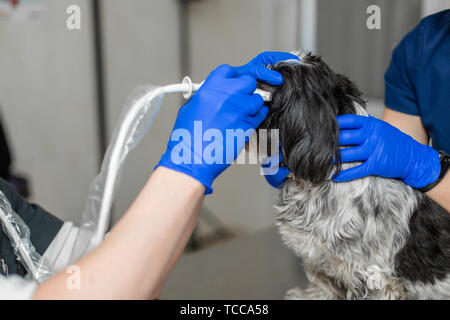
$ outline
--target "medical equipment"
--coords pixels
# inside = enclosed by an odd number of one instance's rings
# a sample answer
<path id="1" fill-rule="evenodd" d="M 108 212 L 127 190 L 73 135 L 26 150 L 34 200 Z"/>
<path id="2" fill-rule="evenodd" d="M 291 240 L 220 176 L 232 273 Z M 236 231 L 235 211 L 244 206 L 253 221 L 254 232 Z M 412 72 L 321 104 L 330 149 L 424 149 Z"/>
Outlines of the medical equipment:
<path id="1" fill-rule="evenodd" d="M 138 88 L 131 96 L 126 105 L 120 122 L 110 143 L 104 159 L 100 173 L 93 182 L 82 221 L 80 233 L 73 250 L 71 260 L 73 262 L 100 244 L 104 237 L 109 225 L 111 205 L 114 199 L 123 165 L 129 152 L 136 147 L 151 126 L 160 108 L 164 95 L 172 93 L 182 93 L 185 99 L 189 99 L 201 86 L 203 82 L 199 84 L 193 83 L 189 77 L 185 77 L 181 83 L 160 87 Z M 260 94 L 264 101 L 270 101 L 271 93 L 256 88 L 255 94 Z"/>
<path id="2" fill-rule="evenodd" d="M 185 77 L 181 83 L 158 87 L 150 86 L 137 88 L 127 101 L 119 123 L 115 130 L 102 163 L 100 172 L 91 185 L 77 238 L 74 243 L 68 264 L 73 263 L 100 244 L 104 238 L 110 222 L 110 209 L 115 197 L 123 166 L 129 153 L 136 147 L 150 128 L 159 110 L 165 95 L 173 93 L 182 93 L 184 98 L 188 99 L 200 88 L 203 83 L 193 83 L 189 77 Z M 0 214 L 3 230 L 8 236 L 13 245 L 16 256 L 22 261 L 26 269 L 36 281 L 41 282 L 53 274 L 56 270 L 36 250 L 30 241 L 30 230 L 24 221 L 13 211 L 9 202 L 5 195 L 0 190 Z M 271 93 L 256 88 L 255 94 L 260 94 L 265 101 L 271 101 Z"/>
<path id="3" fill-rule="evenodd" d="M 4 193 L 0 190 L 0 216 L 2 223 L 2 230 L 9 238 L 14 250 L 15 254 L 19 259 L 30 274 L 36 281 L 40 282 L 44 280 L 52 274 L 52 269 L 49 263 L 37 252 L 30 239 L 30 231 L 26 223 L 21 218 L 12 208 L 10 203 Z"/>

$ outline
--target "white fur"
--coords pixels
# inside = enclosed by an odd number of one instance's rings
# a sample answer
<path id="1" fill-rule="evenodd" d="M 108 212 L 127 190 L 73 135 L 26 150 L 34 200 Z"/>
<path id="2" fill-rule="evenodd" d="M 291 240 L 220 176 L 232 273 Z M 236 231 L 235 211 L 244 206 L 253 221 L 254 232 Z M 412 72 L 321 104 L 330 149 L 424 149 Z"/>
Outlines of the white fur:
<path id="1" fill-rule="evenodd" d="M 305 270 L 311 284 L 304 292 L 297 288 L 289 291 L 286 297 L 290 299 L 385 299 L 450 298 L 450 278 L 438 282 L 433 285 L 423 285 L 397 278 L 395 272 L 395 257 L 405 244 L 409 235 L 409 228 L 408 224 L 422 194 L 400 181 L 369 176 L 363 179 L 343 183 L 325 182 L 319 185 L 314 185 L 302 180 L 287 180 L 280 191 L 278 203 L 275 207 L 278 213 L 277 218 L 280 233 L 286 245 L 302 258 L 305 265 Z M 364 108 L 357 106 L 358 114 L 368 116 Z M 344 169 L 358 164 L 343 164 Z"/>

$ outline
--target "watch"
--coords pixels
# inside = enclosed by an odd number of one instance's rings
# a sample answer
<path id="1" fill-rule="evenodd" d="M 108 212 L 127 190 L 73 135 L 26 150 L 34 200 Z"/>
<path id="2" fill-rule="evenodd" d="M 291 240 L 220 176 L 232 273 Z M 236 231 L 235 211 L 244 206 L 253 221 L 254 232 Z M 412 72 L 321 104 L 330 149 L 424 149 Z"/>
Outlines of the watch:
<path id="1" fill-rule="evenodd" d="M 441 171 L 439 176 L 436 181 L 433 182 L 429 184 L 424 187 L 419 189 L 420 191 L 424 192 L 424 193 L 429 191 L 437 185 L 443 179 L 447 172 L 450 167 L 450 155 L 443 151 L 439 151 L 439 156 L 441 167 Z"/>

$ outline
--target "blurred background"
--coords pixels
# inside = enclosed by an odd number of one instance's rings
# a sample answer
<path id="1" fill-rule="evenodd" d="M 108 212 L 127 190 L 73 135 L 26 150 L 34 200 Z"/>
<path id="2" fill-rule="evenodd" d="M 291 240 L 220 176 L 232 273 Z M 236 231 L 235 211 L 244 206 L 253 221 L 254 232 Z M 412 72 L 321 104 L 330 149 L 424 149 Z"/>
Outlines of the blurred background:
<path id="1" fill-rule="evenodd" d="M 302 48 L 321 55 L 334 70 L 347 75 L 357 83 L 368 99 L 370 112 L 377 117 L 382 114 L 384 89 L 383 75 L 388 66 L 393 48 L 424 16 L 450 7 L 450 0 L 183 0 L 0 0 L 0 111 L 3 128 L 11 149 L 12 163 L 11 172 L 27 178 L 31 199 L 62 219 L 79 222 L 91 180 L 95 177 L 106 146 L 118 120 L 125 100 L 134 88 L 142 84 L 162 85 L 179 82 L 185 74 L 200 83 L 218 64 L 242 65 L 262 51 L 271 50 L 291 51 Z M 215 182 L 215 193 L 208 197 L 191 248 L 201 248 L 231 237 L 241 237 L 274 227 L 273 205 L 275 193 L 259 174 L 258 166 L 233 166 Z M 183 100 L 178 96 L 167 97 L 154 125 L 142 143 L 131 155 L 125 169 L 114 210 L 114 222 L 126 210 L 148 178 L 164 149 L 178 108 Z M 366 25 L 368 6 L 373 4 L 381 7 L 381 30 L 369 30 Z M 75 4 L 81 8 L 81 30 L 68 30 L 66 8 Z"/>

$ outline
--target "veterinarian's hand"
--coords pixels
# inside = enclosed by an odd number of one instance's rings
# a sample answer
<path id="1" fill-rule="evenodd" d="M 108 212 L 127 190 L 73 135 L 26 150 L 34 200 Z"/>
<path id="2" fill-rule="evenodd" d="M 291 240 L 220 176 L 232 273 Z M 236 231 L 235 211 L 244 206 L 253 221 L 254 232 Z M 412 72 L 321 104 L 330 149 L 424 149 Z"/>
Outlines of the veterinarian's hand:
<path id="1" fill-rule="evenodd" d="M 291 171 L 286 167 L 280 165 L 282 158 L 282 154 L 280 150 L 278 157 L 273 156 L 264 160 L 267 161 L 262 164 L 262 171 L 264 175 L 266 180 L 272 187 L 276 188 L 280 188 L 287 178 Z"/>
<path id="2" fill-rule="evenodd" d="M 186 174 L 201 182 L 206 187 L 206 194 L 212 193 L 212 184 L 216 177 L 226 169 L 237 157 L 248 141 L 248 134 L 242 139 L 227 139 L 226 130 L 246 132 L 253 130 L 265 119 L 268 111 L 261 96 L 253 93 L 257 85 L 257 80 L 277 84 L 282 84 L 282 76 L 277 72 L 266 68 L 265 64 L 273 64 L 280 60 L 291 59 L 296 56 L 286 53 L 274 53 L 270 52 L 261 54 L 247 65 L 240 67 L 234 67 L 223 65 L 214 70 L 208 77 L 205 82 L 187 103 L 180 108 L 167 149 L 157 166 L 163 166 Z"/>
<path id="3" fill-rule="evenodd" d="M 363 161 L 361 165 L 342 171 L 334 181 L 341 182 L 357 179 L 372 175 L 390 178 L 397 178 L 414 188 L 421 188 L 433 182 L 438 178 L 441 169 L 438 152 L 431 147 L 421 144 L 408 135 L 388 123 L 373 117 L 367 117 L 355 115 L 344 115 L 337 118 L 340 129 L 339 142 L 340 146 L 353 146 L 346 149 L 341 149 L 342 162 L 352 162 Z"/>
<path id="4" fill-rule="evenodd" d="M 263 52 L 253 59 L 247 64 L 240 67 L 236 67 L 235 70 L 238 75 L 249 75 L 259 80 L 271 85 L 280 85 L 284 82 L 281 74 L 273 70 L 267 68 L 268 65 L 272 65 L 280 61 L 287 60 L 299 60 L 298 56 L 290 53 L 284 52 Z"/>

